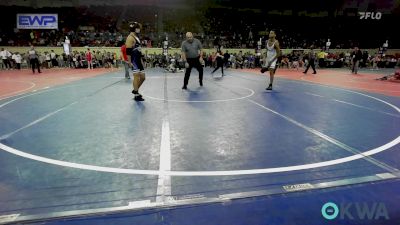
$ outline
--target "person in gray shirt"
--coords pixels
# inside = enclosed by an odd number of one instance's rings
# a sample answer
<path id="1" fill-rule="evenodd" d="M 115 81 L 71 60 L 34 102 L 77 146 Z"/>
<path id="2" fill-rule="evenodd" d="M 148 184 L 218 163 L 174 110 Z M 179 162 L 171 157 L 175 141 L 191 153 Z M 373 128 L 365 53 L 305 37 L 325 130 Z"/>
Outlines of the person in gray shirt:
<path id="1" fill-rule="evenodd" d="M 191 71 L 193 67 L 197 69 L 199 73 L 199 82 L 200 86 L 203 86 L 203 69 L 202 65 L 204 61 L 203 62 L 202 55 L 202 46 L 201 42 L 197 39 L 193 38 L 193 34 L 191 32 L 187 32 L 186 35 L 186 40 L 182 42 L 181 48 L 182 50 L 182 58 L 185 63 L 186 70 L 184 79 L 184 83 L 182 89 L 186 90 L 190 75 Z"/>
<path id="2" fill-rule="evenodd" d="M 31 46 L 31 48 L 28 52 L 30 61 L 30 65 L 32 66 L 32 72 L 35 73 L 35 67 L 37 67 L 38 73 L 41 73 L 40 68 L 39 60 L 38 59 L 38 55 L 35 49 L 34 50 L 34 46 Z"/>

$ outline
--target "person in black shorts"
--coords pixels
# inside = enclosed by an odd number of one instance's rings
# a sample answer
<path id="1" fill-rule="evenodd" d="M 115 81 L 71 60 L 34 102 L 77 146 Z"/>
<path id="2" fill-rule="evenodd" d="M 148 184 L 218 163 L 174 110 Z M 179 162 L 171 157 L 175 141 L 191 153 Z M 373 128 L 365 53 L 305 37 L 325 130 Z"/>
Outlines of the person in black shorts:
<path id="1" fill-rule="evenodd" d="M 143 55 L 141 51 L 141 43 L 139 38 L 139 34 L 141 29 L 141 24 L 135 22 L 130 25 L 130 33 L 126 39 L 126 51 L 128 58 L 128 63 L 130 67 L 133 71 L 133 87 L 132 94 L 135 94 L 134 100 L 139 101 L 144 101 L 143 96 L 139 93 L 139 89 L 143 83 L 145 79 L 144 66 L 143 68 L 142 57 Z"/>
<path id="2" fill-rule="evenodd" d="M 223 77 L 224 75 L 224 69 L 223 71 L 224 63 L 224 57 L 221 50 L 218 50 L 216 54 L 216 56 L 215 61 L 216 59 L 217 66 L 211 73 L 211 74 L 215 74 L 213 73 L 215 72 L 220 68 L 221 68 L 222 74 Z"/>

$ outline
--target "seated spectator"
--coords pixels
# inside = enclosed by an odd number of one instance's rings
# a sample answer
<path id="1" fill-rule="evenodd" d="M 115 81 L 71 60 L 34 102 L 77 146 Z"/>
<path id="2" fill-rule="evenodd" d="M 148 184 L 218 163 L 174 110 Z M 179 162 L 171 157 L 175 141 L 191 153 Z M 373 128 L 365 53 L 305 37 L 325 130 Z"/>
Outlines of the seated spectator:
<path id="1" fill-rule="evenodd" d="M 375 79 L 378 80 L 383 80 L 396 81 L 400 81 L 400 70 L 397 70 L 395 73 L 385 76 L 381 78 Z"/>

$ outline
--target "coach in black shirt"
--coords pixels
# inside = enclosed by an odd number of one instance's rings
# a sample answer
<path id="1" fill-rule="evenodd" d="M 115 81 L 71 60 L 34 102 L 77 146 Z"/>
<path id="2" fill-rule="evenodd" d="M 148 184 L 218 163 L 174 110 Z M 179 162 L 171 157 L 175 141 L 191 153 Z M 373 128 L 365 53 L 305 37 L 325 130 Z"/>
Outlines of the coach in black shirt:
<path id="1" fill-rule="evenodd" d="M 359 66 L 359 63 L 362 58 L 362 54 L 361 50 L 357 47 L 356 48 L 355 46 L 354 51 L 352 54 L 353 63 L 352 68 L 352 73 L 357 74 Z"/>

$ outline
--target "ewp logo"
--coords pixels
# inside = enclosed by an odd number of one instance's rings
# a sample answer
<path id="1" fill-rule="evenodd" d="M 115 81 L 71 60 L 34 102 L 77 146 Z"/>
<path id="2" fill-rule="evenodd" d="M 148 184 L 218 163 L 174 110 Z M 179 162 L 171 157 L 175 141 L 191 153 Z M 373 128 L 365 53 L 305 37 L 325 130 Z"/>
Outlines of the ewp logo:
<path id="1" fill-rule="evenodd" d="M 389 220 L 388 211 L 385 204 L 380 202 L 381 203 L 376 203 L 376 202 L 368 204 L 364 202 L 365 203 L 341 203 L 339 208 L 335 203 L 329 202 L 324 204 L 321 210 L 322 215 L 325 219 L 330 220 L 335 220 L 338 216 L 340 220 L 348 219 L 351 220 L 359 219 L 360 220 L 378 220 L 382 219 Z"/>
<path id="2" fill-rule="evenodd" d="M 18 14 L 17 17 L 17 28 L 20 29 L 58 29 L 58 15 L 56 14 Z"/>
<path id="3" fill-rule="evenodd" d="M 42 17 L 36 16 L 20 16 L 19 20 L 19 24 L 22 25 L 33 25 L 46 26 L 50 23 L 52 23 L 56 22 L 56 18 L 53 16 L 40 16 Z"/>
<path id="4" fill-rule="evenodd" d="M 382 13 L 380 12 L 359 12 L 360 16 L 360 19 L 369 19 L 369 18 L 371 19 L 380 20 L 382 16 Z"/>

